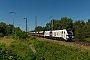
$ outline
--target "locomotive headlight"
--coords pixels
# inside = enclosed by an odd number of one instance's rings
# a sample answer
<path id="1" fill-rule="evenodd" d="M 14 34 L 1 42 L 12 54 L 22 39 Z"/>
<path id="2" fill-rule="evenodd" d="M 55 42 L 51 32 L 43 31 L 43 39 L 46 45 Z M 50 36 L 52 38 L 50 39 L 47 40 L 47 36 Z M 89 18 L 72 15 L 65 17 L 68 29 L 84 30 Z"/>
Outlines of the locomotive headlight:
<path id="1" fill-rule="evenodd" d="M 67 34 L 66 37 L 67 40 L 69 38 Z"/>

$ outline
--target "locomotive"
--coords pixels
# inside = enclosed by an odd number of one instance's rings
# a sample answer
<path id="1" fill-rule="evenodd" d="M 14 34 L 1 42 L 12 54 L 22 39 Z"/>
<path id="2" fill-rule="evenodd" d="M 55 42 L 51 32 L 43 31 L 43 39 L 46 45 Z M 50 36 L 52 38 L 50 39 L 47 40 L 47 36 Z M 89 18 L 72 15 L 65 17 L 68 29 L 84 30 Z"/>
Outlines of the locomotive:
<path id="1" fill-rule="evenodd" d="M 66 41 L 72 41 L 73 37 L 74 39 L 73 32 L 69 30 L 64 29 L 62 30 L 57 30 L 45 31 L 32 32 L 30 32 L 31 35 L 36 36 L 45 37 L 46 38 L 57 39 L 61 38 L 65 40 Z"/>

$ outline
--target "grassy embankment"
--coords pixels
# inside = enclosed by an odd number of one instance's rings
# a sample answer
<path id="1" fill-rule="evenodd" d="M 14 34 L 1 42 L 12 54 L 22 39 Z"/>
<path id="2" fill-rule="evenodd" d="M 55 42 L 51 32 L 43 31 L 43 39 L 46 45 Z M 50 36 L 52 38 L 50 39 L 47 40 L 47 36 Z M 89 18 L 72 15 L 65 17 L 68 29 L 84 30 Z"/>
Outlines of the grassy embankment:
<path id="1" fill-rule="evenodd" d="M 68 45 L 69 46 L 67 46 L 63 44 L 59 44 L 56 42 L 51 42 L 47 40 L 38 40 L 34 37 L 33 37 L 28 41 L 30 41 L 33 46 L 34 46 L 36 50 L 36 54 L 37 60 L 43 59 L 50 60 L 86 60 L 90 59 L 90 52 L 88 51 L 83 50 L 79 49 L 77 48 L 79 47 L 74 47 L 74 48 Z"/>
<path id="2" fill-rule="evenodd" d="M 28 44 L 26 40 L 15 40 L 8 38 L 4 39 L 6 38 L 1 38 L 0 41 L 0 59 L 4 59 L 11 60 L 9 59 L 14 60 L 14 59 L 17 60 L 45 60 L 43 59 L 50 60 L 89 60 L 90 58 L 90 52 L 88 51 L 84 51 L 77 48 L 76 47 L 74 48 L 68 45 L 67 47 L 66 45 L 55 42 L 51 42 L 47 40 L 38 40 L 38 39 L 34 37 L 30 37 L 28 40 Z M 32 50 L 31 50 L 29 45 L 31 45 L 35 48 L 36 52 L 35 54 Z M 4 43 L 1 43 L 2 42 Z"/>
<path id="3" fill-rule="evenodd" d="M 35 56 L 35 55 L 31 49 L 29 47 L 25 40 L 20 41 L 22 40 L 15 40 L 11 38 L 0 38 L 0 60 L 33 60 Z"/>

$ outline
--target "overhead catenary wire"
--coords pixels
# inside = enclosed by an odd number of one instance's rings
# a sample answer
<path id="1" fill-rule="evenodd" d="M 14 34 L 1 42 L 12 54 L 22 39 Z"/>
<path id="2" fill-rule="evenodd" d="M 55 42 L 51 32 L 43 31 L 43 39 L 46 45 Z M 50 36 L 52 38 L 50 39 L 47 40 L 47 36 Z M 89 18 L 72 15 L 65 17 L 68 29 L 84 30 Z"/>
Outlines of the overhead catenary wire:
<path id="1" fill-rule="evenodd" d="M 77 15 L 74 17 L 79 18 L 81 13 L 87 11 L 85 10 L 90 10 L 90 7 L 83 9 L 76 12 L 74 12 L 70 14 L 68 14 L 69 17 L 73 15 Z M 54 17 L 57 7 L 58 9 L 59 0 L 55 0 L 55 4 L 53 5 L 57 6 L 53 8 L 51 16 Z M 85 15 L 86 14 L 82 15 L 85 16 Z M 87 15 L 88 15 L 88 14 L 87 13 Z M 67 17 L 67 16 L 66 15 L 66 17 Z"/>
<path id="2" fill-rule="evenodd" d="M 58 7 L 59 1 L 57 0 L 55 0 L 54 6 L 56 7 L 53 7 L 51 16 L 54 17 L 54 15 Z"/>
<path id="3" fill-rule="evenodd" d="M 80 18 L 81 15 L 80 14 L 82 14 L 83 12 L 85 13 L 85 11 L 90 10 L 90 7 L 80 10 L 76 12 L 74 12 L 70 14 L 68 16 L 73 16 L 76 15 L 74 18 Z M 83 15 L 84 17 L 87 16 L 85 14 Z M 88 14 L 87 15 L 88 15 Z"/>
<path id="4" fill-rule="evenodd" d="M 23 0 L 20 0 L 20 1 L 18 5 L 15 13 L 16 15 L 15 16 L 18 21 L 18 16 L 17 16 L 19 12 L 18 12 L 20 8 L 22 1 Z M 19 23 L 17 24 L 20 24 L 19 27 L 22 25 Z"/>
<path id="5" fill-rule="evenodd" d="M 20 2 L 17 8 L 16 13 L 17 13 L 21 5 L 22 1 L 23 0 L 20 0 Z"/>
<path id="6" fill-rule="evenodd" d="M 51 22 L 51 30 L 53 30 L 54 29 L 53 24 L 54 26 L 53 22 L 54 24 L 53 19 L 54 21 L 54 15 L 58 6 L 59 3 L 58 0 L 55 0 L 55 6 L 57 7 L 53 7 L 52 13 L 50 17 L 48 17 L 52 19 Z"/>

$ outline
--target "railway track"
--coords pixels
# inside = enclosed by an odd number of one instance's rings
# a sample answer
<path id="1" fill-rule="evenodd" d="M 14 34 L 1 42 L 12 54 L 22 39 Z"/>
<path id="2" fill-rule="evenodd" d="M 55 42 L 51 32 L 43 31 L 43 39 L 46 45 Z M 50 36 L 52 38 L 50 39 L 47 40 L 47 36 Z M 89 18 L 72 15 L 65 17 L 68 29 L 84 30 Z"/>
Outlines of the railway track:
<path id="1" fill-rule="evenodd" d="M 77 41 L 74 40 L 68 43 L 71 43 L 83 46 L 90 46 L 90 42 L 81 41 Z M 49 39 L 41 37 L 39 37 L 39 38 L 47 40 L 54 40 L 58 41 L 65 42 L 63 39 L 59 40 L 55 39 Z"/>
<path id="2" fill-rule="evenodd" d="M 78 44 L 84 46 L 90 46 L 90 42 L 87 42 L 83 41 L 85 42 L 81 41 L 75 41 L 71 43 Z"/>

